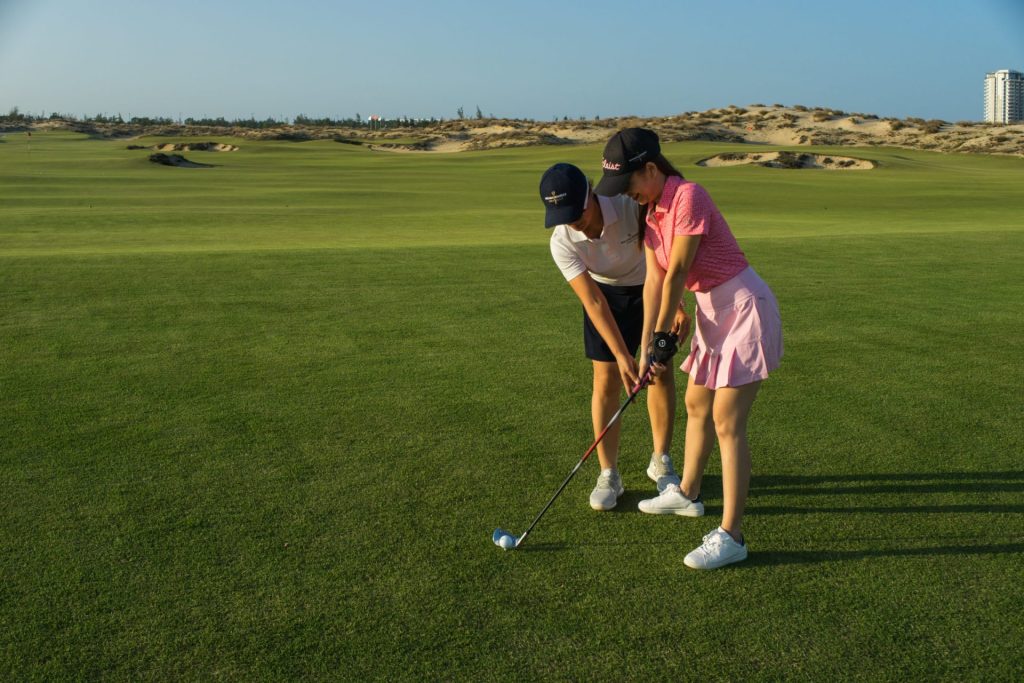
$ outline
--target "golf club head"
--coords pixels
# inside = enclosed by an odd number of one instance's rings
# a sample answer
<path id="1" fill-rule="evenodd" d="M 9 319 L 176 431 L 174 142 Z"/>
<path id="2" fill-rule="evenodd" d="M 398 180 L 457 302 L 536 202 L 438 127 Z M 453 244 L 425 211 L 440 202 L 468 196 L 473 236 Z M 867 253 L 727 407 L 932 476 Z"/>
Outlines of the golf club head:
<path id="1" fill-rule="evenodd" d="M 492 534 L 492 540 L 494 544 L 506 550 L 514 548 L 518 546 L 519 539 L 508 532 L 498 527 Z"/>

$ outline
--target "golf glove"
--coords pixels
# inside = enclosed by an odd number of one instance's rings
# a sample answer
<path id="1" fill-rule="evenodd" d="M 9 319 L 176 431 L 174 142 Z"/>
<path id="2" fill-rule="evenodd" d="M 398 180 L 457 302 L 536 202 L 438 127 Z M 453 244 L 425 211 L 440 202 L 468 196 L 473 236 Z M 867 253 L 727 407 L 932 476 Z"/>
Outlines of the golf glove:
<path id="1" fill-rule="evenodd" d="M 665 364 L 674 356 L 677 351 L 678 336 L 670 332 L 655 332 L 650 343 L 648 351 L 648 355 L 652 361 L 661 364 Z"/>

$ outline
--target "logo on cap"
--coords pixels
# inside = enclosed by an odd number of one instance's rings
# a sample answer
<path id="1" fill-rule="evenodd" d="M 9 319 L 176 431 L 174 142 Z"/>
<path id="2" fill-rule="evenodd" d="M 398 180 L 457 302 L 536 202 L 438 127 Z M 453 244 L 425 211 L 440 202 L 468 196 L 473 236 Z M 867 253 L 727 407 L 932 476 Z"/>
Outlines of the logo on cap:
<path id="1" fill-rule="evenodd" d="M 549 196 L 544 198 L 545 201 L 557 206 L 559 202 L 567 196 L 567 193 L 558 194 L 553 189 Z"/>
<path id="2" fill-rule="evenodd" d="M 612 162 L 606 159 L 603 159 L 602 164 L 602 168 L 606 170 L 616 171 L 621 170 L 621 163 Z"/>

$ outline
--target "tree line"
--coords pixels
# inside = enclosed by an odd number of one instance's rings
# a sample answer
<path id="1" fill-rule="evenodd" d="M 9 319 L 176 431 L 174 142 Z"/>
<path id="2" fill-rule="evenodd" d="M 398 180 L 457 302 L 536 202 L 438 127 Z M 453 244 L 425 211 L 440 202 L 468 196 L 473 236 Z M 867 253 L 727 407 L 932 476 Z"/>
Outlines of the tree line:
<path id="1" fill-rule="evenodd" d="M 461 105 L 456 111 L 456 116 L 449 119 L 442 117 L 416 118 L 405 116 L 398 117 L 362 116 L 359 112 L 351 117 L 316 117 L 299 114 L 291 120 L 287 117 L 258 119 L 254 116 L 229 119 L 222 117 L 191 117 L 174 119 L 170 117 L 152 116 L 124 116 L 120 113 L 114 115 L 101 113 L 93 115 L 55 112 L 37 115 L 22 112 L 15 106 L 5 115 L 0 115 L 0 124 L 10 125 L 25 124 L 48 121 L 64 121 L 73 123 L 148 126 L 166 126 L 177 125 L 261 129 L 276 128 L 293 125 L 307 127 L 341 127 L 348 128 L 365 127 L 373 129 L 386 128 L 407 128 L 428 127 L 451 120 L 467 120 L 464 109 Z M 480 120 L 495 119 L 493 114 L 485 115 L 478 105 L 473 118 Z M 514 118 L 509 120 L 536 123 L 534 118 Z M 555 115 L 553 121 L 569 121 L 571 117 Z M 588 117 L 580 116 L 578 120 L 585 121 Z M 601 120 L 601 116 L 594 116 L 595 121 Z"/>
<path id="2" fill-rule="evenodd" d="M 79 115 L 57 112 L 37 115 L 21 112 L 18 107 L 14 107 L 5 115 L 0 115 L 0 124 L 25 124 L 48 121 L 64 121 L 74 123 L 147 126 L 174 125 L 245 128 L 256 129 L 276 128 L 290 125 L 308 127 L 366 127 L 370 128 L 427 127 L 447 121 L 444 117 L 416 118 L 405 116 L 396 117 L 362 116 L 359 112 L 350 117 L 316 117 L 300 114 L 291 119 L 287 117 L 269 117 L 261 119 L 251 116 L 246 118 L 200 117 L 175 118 L 156 116 L 125 116 L 118 114 Z"/>

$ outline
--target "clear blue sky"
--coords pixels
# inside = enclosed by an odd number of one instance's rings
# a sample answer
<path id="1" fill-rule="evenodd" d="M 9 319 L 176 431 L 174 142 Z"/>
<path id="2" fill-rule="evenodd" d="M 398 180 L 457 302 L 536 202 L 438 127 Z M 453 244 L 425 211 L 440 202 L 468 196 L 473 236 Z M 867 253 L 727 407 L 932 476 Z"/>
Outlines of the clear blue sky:
<path id="1" fill-rule="evenodd" d="M 982 85 L 985 72 L 1006 68 L 1024 70 L 1024 0 L 918 0 L 674 2 L 488 2 L 453 0 L 375 2 L 164 0 L 0 0 L 0 112 L 18 106 L 23 112 L 224 117 L 319 115 L 453 116 L 460 105 L 471 115 L 478 104 L 485 114 L 546 119 L 556 116 L 663 115 L 735 104 L 772 103 L 816 105 L 883 115 L 976 120 L 982 117 Z"/>

